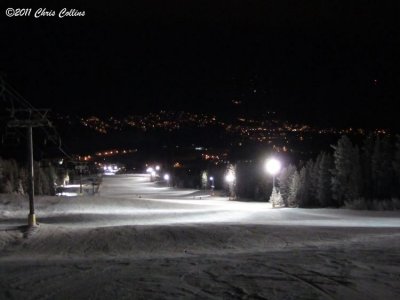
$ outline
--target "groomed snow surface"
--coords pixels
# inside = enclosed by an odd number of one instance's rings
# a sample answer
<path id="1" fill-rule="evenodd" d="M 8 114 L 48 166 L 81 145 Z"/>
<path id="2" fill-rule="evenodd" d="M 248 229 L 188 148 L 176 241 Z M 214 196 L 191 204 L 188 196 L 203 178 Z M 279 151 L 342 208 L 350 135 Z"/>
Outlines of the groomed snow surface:
<path id="1" fill-rule="evenodd" d="M 342 209 L 274 209 L 267 203 L 234 202 L 195 190 L 178 190 L 151 183 L 146 175 L 122 175 L 105 177 L 99 195 L 80 197 L 36 197 L 36 215 L 40 226 L 33 230 L 26 230 L 28 204 L 27 197 L 0 195 L 0 299 L 400 299 L 400 213 L 353 211 Z"/>

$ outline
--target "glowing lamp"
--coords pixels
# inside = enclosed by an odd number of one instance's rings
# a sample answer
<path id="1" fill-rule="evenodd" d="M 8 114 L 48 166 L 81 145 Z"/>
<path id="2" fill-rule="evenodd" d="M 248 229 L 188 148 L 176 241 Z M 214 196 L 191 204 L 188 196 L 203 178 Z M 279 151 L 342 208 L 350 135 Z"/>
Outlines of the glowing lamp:
<path id="1" fill-rule="evenodd" d="M 229 183 L 230 183 L 234 182 L 235 178 L 234 174 L 233 173 L 229 173 L 225 176 L 225 180 Z"/>
<path id="2" fill-rule="evenodd" d="M 266 161 L 265 168 L 268 173 L 274 176 L 279 173 L 279 172 L 281 169 L 281 162 L 278 160 L 274 158 L 271 158 Z"/>

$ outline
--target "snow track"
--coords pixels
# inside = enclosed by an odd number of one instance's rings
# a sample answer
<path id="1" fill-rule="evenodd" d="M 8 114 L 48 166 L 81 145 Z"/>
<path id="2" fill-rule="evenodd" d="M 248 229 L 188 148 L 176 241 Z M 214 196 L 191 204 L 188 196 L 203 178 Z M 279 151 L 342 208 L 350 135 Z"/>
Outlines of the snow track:
<path id="1" fill-rule="evenodd" d="M 330 209 L 272 209 L 265 203 L 230 202 L 226 198 L 206 197 L 206 193 L 194 190 L 178 190 L 157 186 L 144 175 L 105 177 L 100 196 L 72 198 L 41 197 L 37 199 L 37 216 L 41 226 L 33 231 L 26 231 L 27 199 L 15 196 L 0 195 L 0 299 L 396 299 L 400 297 L 400 214 L 396 212 L 365 212 Z"/>

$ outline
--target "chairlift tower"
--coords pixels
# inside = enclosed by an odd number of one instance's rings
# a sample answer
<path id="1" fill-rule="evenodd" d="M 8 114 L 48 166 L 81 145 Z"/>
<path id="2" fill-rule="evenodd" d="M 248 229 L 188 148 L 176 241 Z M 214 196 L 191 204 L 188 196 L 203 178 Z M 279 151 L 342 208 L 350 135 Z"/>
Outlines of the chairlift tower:
<path id="1" fill-rule="evenodd" d="M 52 126 L 50 122 L 47 118 L 48 109 L 31 109 L 12 109 L 10 119 L 7 123 L 7 127 L 12 128 L 25 128 L 27 133 L 27 139 L 29 167 L 28 166 L 29 180 L 29 188 L 28 192 L 29 198 L 29 205 L 28 226 L 32 227 L 37 225 L 34 206 L 34 170 L 33 147 L 33 128 L 39 127 Z"/>

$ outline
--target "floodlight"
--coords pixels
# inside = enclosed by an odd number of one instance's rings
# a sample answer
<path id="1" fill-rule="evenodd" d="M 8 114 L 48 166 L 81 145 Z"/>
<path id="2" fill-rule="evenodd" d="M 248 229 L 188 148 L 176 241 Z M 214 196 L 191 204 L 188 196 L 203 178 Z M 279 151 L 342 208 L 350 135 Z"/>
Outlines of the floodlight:
<path id="1" fill-rule="evenodd" d="M 265 165 L 266 171 L 270 174 L 274 176 L 279 173 L 279 172 L 281 168 L 281 162 L 278 160 L 274 158 L 271 158 L 267 160 Z"/>

